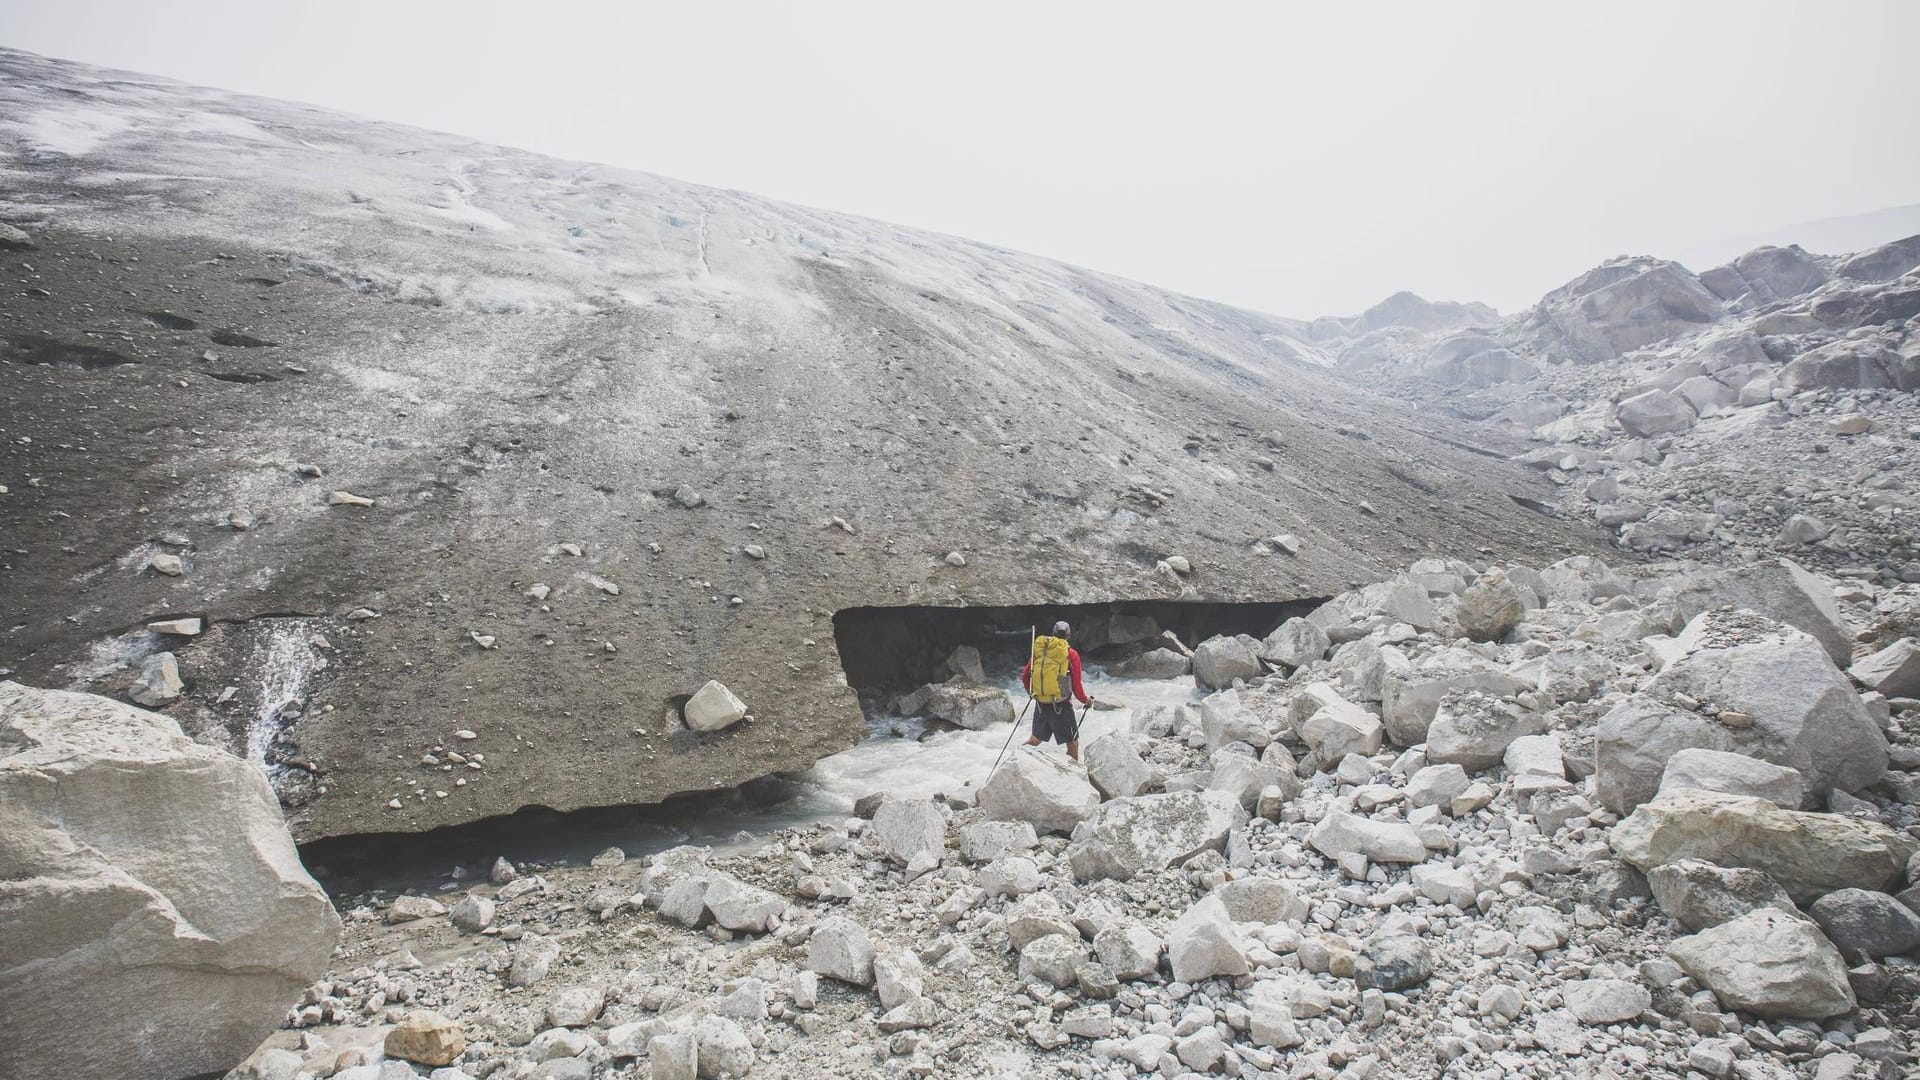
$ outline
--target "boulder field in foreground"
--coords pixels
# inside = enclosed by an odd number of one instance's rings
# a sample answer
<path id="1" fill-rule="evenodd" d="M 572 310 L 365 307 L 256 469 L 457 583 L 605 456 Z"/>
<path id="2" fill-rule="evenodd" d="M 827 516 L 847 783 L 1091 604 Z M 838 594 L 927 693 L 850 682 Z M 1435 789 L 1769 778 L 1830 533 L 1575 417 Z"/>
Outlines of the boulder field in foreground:
<path id="1" fill-rule="evenodd" d="M 187 739 L 174 720 L 89 694 L 42 690 L 0 681 L 0 1076 L 138 1076 L 164 1080 L 226 1070 L 247 1057 L 328 964 L 341 927 L 326 895 L 303 868 L 264 774 L 245 761 Z"/>

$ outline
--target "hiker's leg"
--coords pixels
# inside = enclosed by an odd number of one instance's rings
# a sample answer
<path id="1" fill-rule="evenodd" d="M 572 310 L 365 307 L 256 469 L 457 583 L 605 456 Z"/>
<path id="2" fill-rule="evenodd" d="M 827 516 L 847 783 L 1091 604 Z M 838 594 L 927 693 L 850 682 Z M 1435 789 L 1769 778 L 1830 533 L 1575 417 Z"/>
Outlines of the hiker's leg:
<path id="1" fill-rule="evenodd" d="M 1075 739 L 1067 743 L 1067 754 L 1070 760 L 1079 760 L 1079 741 Z"/>
<path id="2" fill-rule="evenodd" d="M 1023 745 L 1029 747 L 1041 745 L 1041 740 L 1031 736 Z"/>

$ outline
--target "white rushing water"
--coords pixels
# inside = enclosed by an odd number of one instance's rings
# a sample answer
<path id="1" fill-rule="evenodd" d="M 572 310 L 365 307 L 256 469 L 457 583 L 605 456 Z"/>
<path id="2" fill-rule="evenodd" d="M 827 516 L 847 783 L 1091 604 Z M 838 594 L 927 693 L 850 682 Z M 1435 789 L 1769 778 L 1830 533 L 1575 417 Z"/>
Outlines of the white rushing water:
<path id="1" fill-rule="evenodd" d="M 247 758 L 266 772 L 273 774 L 265 755 L 284 726 L 282 714 L 291 706 L 303 699 L 310 680 L 325 664 L 310 640 L 311 627 L 306 619 L 273 619 L 264 636 L 256 641 L 252 668 L 259 673 L 258 706 L 247 726 Z"/>
<path id="2" fill-rule="evenodd" d="M 924 718 L 892 718 L 874 723 L 875 734 L 857 746 L 825 758 L 801 776 L 793 794 L 777 803 L 706 813 L 671 830 L 673 842 L 703 843 L 725 848 L 754 844 L 774 830 L 847 816 L 858 799 L 878 791 L 909 799 L 977 790 L 986 780 L 1010 735 L 1016 747 L 1028 736 L 1031 712 L 1021 715 L 1014 725 L 998 724 L 979 732 L 929 724 Z M 1136 714 L 1152 706 L 1195 702 L 1201 696 L 1191 676 L 1160 680 L 1114 678 L 1089 665 L 1082 681 L 1094 700 L 1117 707 L 1086 710 L 1080 725 L 1081 748 L 1103 735 L 1130 730 Z M 1026 694 L 1015 678 L 1000 683 L 1018 711 L 1026 704 Z M 642 841 L 628 853 L 665 846 L 650 838 Z M 1065 748 L 1049 743 L 1046 752 L 1064 757 Z"/>

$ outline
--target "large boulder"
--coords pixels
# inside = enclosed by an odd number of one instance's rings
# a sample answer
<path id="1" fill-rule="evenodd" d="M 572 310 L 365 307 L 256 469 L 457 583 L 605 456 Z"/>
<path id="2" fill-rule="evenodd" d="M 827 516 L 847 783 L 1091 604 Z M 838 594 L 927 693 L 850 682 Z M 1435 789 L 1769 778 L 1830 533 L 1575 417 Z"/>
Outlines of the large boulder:
<path id="1" fill-rule="evenodd" d="M 1335 860 L 1346 854 L 1362 854 L 1369 862 L 1416 864 L 1424 861 L 1429 853 L 1416 830 L 1403 822 L 1382 821 L 1335 810 L 1325 814 L 1309 835 L 1309 844 L 1328 858 Z"/>
<path id="2" fill-rule="evenodd" d="M 1203 642 L 1193 651 L 1192 668 L 1196 682 L 1202 687 L 1215 689 L 1231 687 L 1235 679 L 1251 679 L 1263 673 L 1264 669 L 1253 648 L 1238 637 L 1219 635 Z"/>
<path id="3" fill-rule="evenodd" d="M 1169 648 L 1156 648 L 1134 656 L 1109 670 L 1115 677 L 1149 679 L 1167 679 L 1189 674 L 1192 670 L 1192 659 L 1185 654 Z"/>
<path id="4" fill-rule="evenodd" d="M 1218 976 L 1246 975 L 1250 970 L 1245 938 L 1218 896 L 1210 895 L 1194 903 L 1168 927 L 1167 954 L 1174 979 L 1190 983 Z"/>
<path id="5" fill-rule="evenodd" d="M 1078 770 L 1059 757 L 1047 754 L 1041 748 L 1017 746 L 979 791 L 978 805 L 990 821 L 1025 821 L 1041 832 L 1070 833 L 1101 804 L 1100 794 Z"/>
<path id="6" fill-rule="evenodd" d="M 1658 793 L 1681 788 L 1694 788 L 1765 799 L 1787 809 L 1798 809 L 1805 795 L 1806 781 L 1796 769 L 1772 764 L 1741 754 L 1689 747 L 1672 755 L 1660 780 Z"/>
<path id="7" fill-rule="evenodd" d="M 937 859 L 945 852 L 946 820 L 941 810 L 928 799 L 903 799 L 884 802 L 874 814 L 871 831 L 878 840 L 884 853 L 894 862 L 905 865 L 918 855 L 929 854 Z"/>
<path id="8" fill-rule="evenodd" d="M 190 740 L 170 718 L 89 694 L 40 690 L 0 680 L 0 1076 L 143 1076 L 162 1080 L 223 1072 L 242 1062 L 280 1022 L 306 986 L 327 970 L 341 925 L 327 897 L 303 867 L 264 773 L 246 761 Z"/>
<path id="9" fill-rule="evenodd" d="M 1096 738 L 1084 748 L 1083 753 L 1089 779 L 1105 799 L 1122 798 L 1139 795 L 1152 785 L 1155 773 L 1135 748 L 1131 737 L 1115 733 Z"/>
<path id="10" fill-rule="evenodd" d="M 1377 583 L 1334 597 L 1306 616 L 1307 620 L 1328 635 L 1331 643 L 1338 644 L 1360 639 L 1375 630 L 1397 623 L 1404 623 L 1418 630 L 1433 629 L 1439 622 L 1438 613 L 1424 588 L 1409 580 L 1394 579 Z"/>
<path id="11" fill-rule="evenodd" d="M 1592 363 L 1610 360 L 1625 352 L 1708 326 L 1727 315 L 1722 301 L 1680 264 L 1642 256 L 1613 259 L 1549 293 L 1533 308 L 1507 323 L 1508 337 L 1519 340 L 1541 354 Z"/>
<path id="12" fill-rule="evenodd" d="M 1920 235 L 1913 235 L 1850 255 L 1836 265 L 1837 276 L 1857 281 L 1874 282 L 1891 281 L 1920 266 Z"/>
<path id="13" fill-rule="evenodd" d="M 1608 841 L 1616 856 L 1645 872 L 1681 859 L 1699 859 L 1725 867 L 1747 867 L 1765 872 L 1802 906 L 1835 889 L 1857 887 L 1883 891 L 1896 886 L 1908 860 L 1920 845 L 1879 823 L 1838 815 L 1785 810 L 1765 800 L 1694 789 L 1680 789 L 1643 804 L 1612 830 Z"/>
<path id="14" fill-rule="evenodd" d="M 983 730 L 998 724 L 1015 722 L 1016 712 L 1007 694 L 995 688 L 961 683 L 948 683 L 940 686 L 930 695 L 925 706 L 927 715 L 970 730 Z"/>
<path id="15" fill-rule="evenodd" d="M 1853 1011 L 1856 1003 L 1842 955 L 1813 923 L 1800 916 L 1769 907 L 1756 909 L 1738 918 L 1670 943 L 1667 953 L 1692 977 L 1711 990 L 1726 1008 L 1744 1010 L 1767 1018 L 1824 1019 Z"/>
<path id="16" fill-rule="evenodd" d="M 1906 953 L 1920 946 L 1920 914 L 1886 893 L 1867 889 L 1847 888 L 1828 893 L 1812 904 L 1808 912 L 1835 945 L 1848 952 L 1860 952 L 1876 958 Z"/>
<path id="17" fill-rule="evenodd" d="M 1858 683 L 1889 697 L 1914 697 L 1920 694 L 1920 644 L 1909 638 L 1903 638 L 1868 656 L 1853 663 L 1848 672 Z"/>
<path id="18" fill-rule="evenodd" d="M 1463 633 L 1473 641 L 1490 642 L 1503 639 L 1524 617 L 1529 605 L 1521 590 L 1502 573 L 1492 572 L 1482 576 L 1460 594 L 1455 614 Z"/>
<path id="19" fill-rule="evenodd" d="M 1429 729 L 1442 699 L 1451 691 L 1466 689 L 1478 690 L 1491 695 L 1504 697 L 1534 688 L 1529 681 L 1515 676 L 1464 650 L 1444 650 L 1424 660 L 1417 667 L 1389 670 L 1384 673 L 1382 684 L 1382 715 L 1387 737 L 1396 745 L 1410 747 L 1426 741 Z"/>
<path id="20" fill-rule="evenodd" d="M 1878 782 L 1887 772 L 1887 746 L 1878 726 L 1868 714 L 1852 685 L 1810 636 L 1743 612 L 1713 611 L 1697 616 L 1674 644 L 1679 653 L 1650 683 L 1646 693 L 1657 698 L 1684 697 L 1717 704 L 1725 712 L 1713 723 L 1724 730 L 1723 745 L 1699 744 L 1708 749 L 1731 750 L 1800 771 L 1814 794 L 1834 789 L 1857 791 Z M 1732 724 L 1724 719 L 1726 711 L 1745 718 Z"/>
<path id="21" fill-rule="evenodd" d="M 1703 860 L 1686 858 L 1652 868 L 1646 875 L 1650 891 L 1663 912 L 1690 932 L 1722 924 L 1758 908 L 1771 907 L 1797 913 L 1798 909 L 1782 887 L 1764 872 L 1742 867 L 1721 867 Z"/>
<path id="22" fill-rule="evenodd" d="M 1119 798 L 1103 804 L 1075 829 L 1066 855 L 1075 876 L 1082 881 L 1100 878 L 1128 879 L 1137 873 L 1162 869 L 1179 863 L 1203 850 L 1222 848 L 1232 830 L 1247 820 L 1247 812 L 1234 794 L 1216 789 Z"/>
<path id="23" fill-rule="evenodd" d="M 1688 577 L 1675 584 L 1674 602 L 1680 619 L 1689 620 L 1710 609 L 1726 606 L 1754 611 L 1813 636 L 1838 666 L 1851 662 L 1852 638 L 1835 599 L 1831 584 L 1784 557 L 1730 569 Z"/>
<path id="24" fill-rule="evenodd" d="M 1265 638 L 1259 651 L 1261 658 L 1290 669 L 1296 669 L 1323 658 L 1331 646 L 1331 640 L 1325 631 L 1306 617 L 1289 618 Z"/>
<path id="25" fill-rule="evenodd" d="M 1621 400 L 1614 407 L 1614 420 L 1628 435 L 1641 438 L 1688 431 L 1696 424 L 1698 418 L 1694 404 L 1677 393 L 1659 389 L 1653 389 Z"/>
<path id="26" fill-rule="evenodd" d="M 1876 340 L 1843 339 L 1808 351 L 1785 366 L 1776 377 L 1779 385 L 1793 391 L 1825 389 L 1865 389 L 1890 388 L 1895 385 L 1891 369 L 1899 364 L 1899 354 Z"/>
<path id="27" fill-rule="evenodd" d="M 1813 291 L 1830 279 L 1818 261 L 1796 245 L 1786 247 L 1764 246 L 1748 251 L 1729 263 L 1704 272 L 1699 276 L 1702 283 L 1737 310 L 1744 311 Z"/>
<path id="28" fill-rule="evenodd" d="M 1211 694 L 1201 701 L 1198 709 L 1201 730 L 1206 750 L 1210 753 L 1232 742 L 1242 742 L 1259 749 L 1272 740 L 1263 719 L 1244 705 L 1238 690 L 1228 689 Z"/>
<path id="29" fill-rule="evenodd" d="M 1436 764 L 1457 764 L 1470 771 L 1484 770 L 1502 763 L 1509 745 L 1521 737 L 1539 734 L 1548 729 L 1545 716 L 1514 703 L 1472 691 L 1453 691 L 1442 700 L 1427 734 L 1427 760 Z"/>

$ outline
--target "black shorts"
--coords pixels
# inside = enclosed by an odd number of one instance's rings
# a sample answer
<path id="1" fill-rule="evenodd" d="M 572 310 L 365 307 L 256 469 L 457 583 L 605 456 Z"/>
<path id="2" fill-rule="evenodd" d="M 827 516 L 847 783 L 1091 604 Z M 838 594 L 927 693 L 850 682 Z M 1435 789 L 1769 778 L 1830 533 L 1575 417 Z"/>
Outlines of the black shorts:
<path id="1" fill-rule="evenodd" d="M 1032 727 L 1032 737 L 1043 742 L 1052 741 L 1064 744 L 1077 741 L 1077 723 L 1070 698 L 1050 703 L 1036 702 Z"/>

